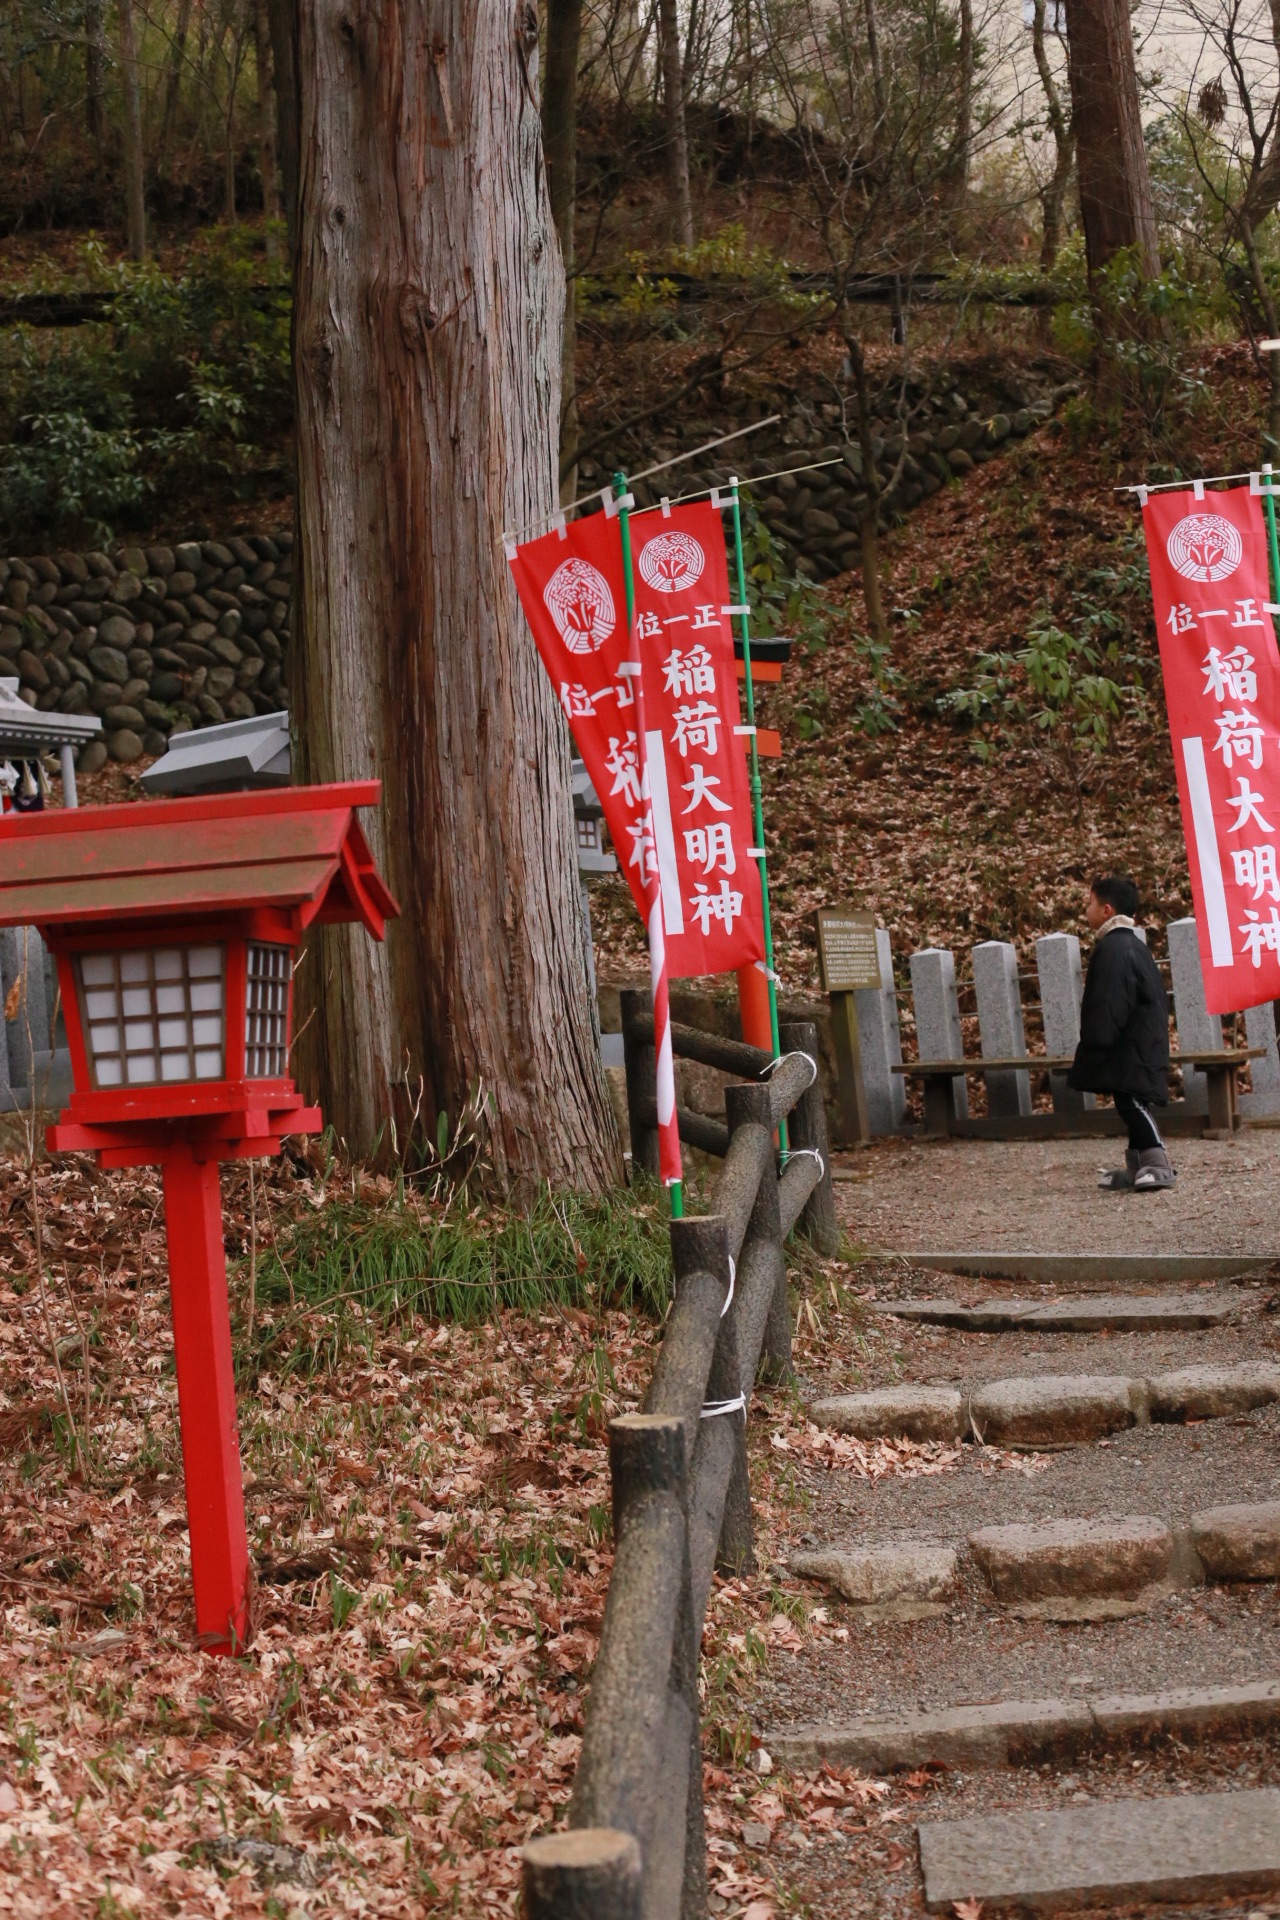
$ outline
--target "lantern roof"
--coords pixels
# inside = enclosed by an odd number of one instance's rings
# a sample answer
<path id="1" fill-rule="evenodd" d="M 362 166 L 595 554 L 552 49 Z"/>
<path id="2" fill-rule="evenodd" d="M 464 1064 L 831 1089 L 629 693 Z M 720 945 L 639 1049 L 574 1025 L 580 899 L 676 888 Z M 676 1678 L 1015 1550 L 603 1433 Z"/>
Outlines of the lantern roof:
<path id="1" fill-rule="evenodd" d="M 355 810 L 378 803 L 382 783 L 366 781 L 0 815 L 0 924 L 94 930 L 118 923 L 203 919 L 236 911 L 272 908 L 296 914 L 300 928 L 315 922 L 360 921 L 374 938 L 382 939 L 387 919 L 398 915 L 399 907 L 379 876 Z"/>

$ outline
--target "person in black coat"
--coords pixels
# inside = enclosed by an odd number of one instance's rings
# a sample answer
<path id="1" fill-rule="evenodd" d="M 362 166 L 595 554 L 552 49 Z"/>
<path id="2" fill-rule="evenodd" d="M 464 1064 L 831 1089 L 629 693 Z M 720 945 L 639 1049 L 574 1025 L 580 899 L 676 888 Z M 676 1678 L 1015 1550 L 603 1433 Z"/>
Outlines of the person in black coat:
<path id="1" fill-rule="evenodd" d="M 1098 1185 L 1107 1190 L 1155 1191 L 1173 1186 L 1176 1176 L 1151 1109 L 1167 1103 L 1169 1058 L 1168 1002 L 1160 971 L 1133 924 L 1140 897 L 1132 879 L 1117 875 L 1095 878 L 1086 905 L 1086 921 L 1097 937 L 1088 968 L 1080 1015 L 1080 1038 L 1068 1077 L 1071 1088 L 1109 1094 L 1129 1133 L 1125 1167 L 1105 1175 Z"/>

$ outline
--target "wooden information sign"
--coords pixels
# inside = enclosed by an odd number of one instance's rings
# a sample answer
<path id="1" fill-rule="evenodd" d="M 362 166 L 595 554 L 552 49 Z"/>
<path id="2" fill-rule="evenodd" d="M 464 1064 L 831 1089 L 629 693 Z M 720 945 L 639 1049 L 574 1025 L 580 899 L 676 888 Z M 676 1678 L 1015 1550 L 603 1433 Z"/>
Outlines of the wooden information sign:
<path id="1" fill-rule="evenodd" d="M 828 994 L 880 987 L 881 983 L 876 934 L 876 916 L 872 912 L 847 909 L 817 911 L 815 918 L 823 988 Z"/>
<path id="2" fill-rule="evenodd" d="M 847 1145 L 870 1138 L 870 1126 L 861 1066 L 860 1045 L 854 994 L 861 989 L 878 989 L 881 984 L 875 913 L 843 908 L 817 911 L 814 916 L 822 984 L 829 998 L 843 1134 Z"/>

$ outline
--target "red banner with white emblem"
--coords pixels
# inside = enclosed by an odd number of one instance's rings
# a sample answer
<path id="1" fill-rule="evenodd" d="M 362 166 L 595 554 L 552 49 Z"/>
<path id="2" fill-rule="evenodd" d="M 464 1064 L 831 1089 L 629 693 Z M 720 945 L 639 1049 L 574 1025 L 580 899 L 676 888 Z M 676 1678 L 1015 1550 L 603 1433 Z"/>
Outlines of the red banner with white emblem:
<path id="1" fill-rule="evenodd" d="M 1246 487 L 1196 497 L 1191 490 L 1150 494 L 1143 513 L 1167 707 L 1191 878 L 1207 1009 L 1211 1013 L 1233 1012 L 1280 997 L 1280 667 L 1273 621 L 1267 542 L 1261 499 Z"/>
<path id="2" fill-rule="evenodd" d="M 652 886 L 660 889 L 667 970 L 675 978 L 730 971 L 764 957 L 763 913 L 733 649 L 726 556 L 719 511 L 705 504 L 631 516 L 636 631 L 628 645 L 620 529 L 617 518 L 597 514 L 518 547 L 510 564 L 527 618 L 601 803 L 620 865 L 647 925 Z"/>
<path id="3" fill-rule="evenodd" d="M 647 741 L 655 837 L 670 969 L 678 978 L 729 971 L 764 958 L 763 912 L 734 654 L 726 552 L 720 510 L 705 502 L 631 516 L 637 643 L 643 667 Z"/>

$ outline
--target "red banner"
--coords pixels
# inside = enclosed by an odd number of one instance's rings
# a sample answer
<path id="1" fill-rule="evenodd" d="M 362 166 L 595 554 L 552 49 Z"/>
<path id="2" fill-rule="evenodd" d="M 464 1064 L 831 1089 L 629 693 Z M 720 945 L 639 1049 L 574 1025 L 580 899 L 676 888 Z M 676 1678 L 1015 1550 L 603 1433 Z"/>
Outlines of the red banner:
<path id="1" fill-rule="evenodd" d="M 1280 833 L 1280 671 L 1270 595 L 1267 540 L 1260 497 L 1240 487 L 1197 499 L 1191 490 L 1150 494 L 1143 513 L 1170 730 L 1190 869 L 1207 1008 L 1210 1013 L 1233 1012 L 1280 997 L 1280 874 L 1276 867 Z"/>
<path id="2" fill-rule="evenodd" d="M 675 977 L 729 972 L 764 957 L 763 916 L 747 767 L 734 655 L 726 551 L 720 510 L 705 502 L 631 517 L 638 650 L 643 667 L 648 757 L 669 966 Z"/>
<path id="3" fill-rule="evenodd" d="M 519 547 L 510 563 L 527 619 L 601 802 L 619 860 L 647 926 L 651 885 L 660 886 L 667 970 L 675 978 L 729 971 L 764 957 L 761 882 L 752 849 L 752 816 L 734 660 L 724 536 L 718 510 L 701 504 L 631 517 L 637 633 L 628 647 L 620 531 L 617 519 L 596 514 Z M 647 770 L 649 805 L 641 797 Z"/>
<path id="4" fill-rule="evenodd" d="M 655 1035 L 655 1075 L 660 1173 L 666 1185 L 678 1184 L 682 1173 L 668 998 L 668 968 L 647 773 L 642 672 L 633 647 L 628 644 L 622 552 L 617 520 L 601 515 L 558 530 L 515 550 L 509 559 L 521 601 L 543 660 L 560 695 L 582 757 L 601 800 L 616 849 L 632 849 L 626 870 L 648 937 Z"/>

